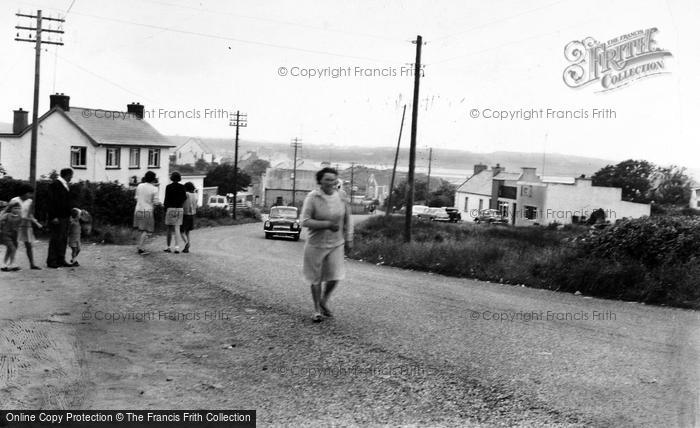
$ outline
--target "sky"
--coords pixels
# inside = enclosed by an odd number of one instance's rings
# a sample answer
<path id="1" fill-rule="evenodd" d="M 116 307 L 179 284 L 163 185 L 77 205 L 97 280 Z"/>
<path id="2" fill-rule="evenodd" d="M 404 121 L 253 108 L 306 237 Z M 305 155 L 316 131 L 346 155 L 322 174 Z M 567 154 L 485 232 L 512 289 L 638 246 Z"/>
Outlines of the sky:
<path id="1" fill-rule="evenodd" d="M 0 24 L 4 32 L 0 41 L 0 122 L 12 123 L 12 111 L 20 107 L 31 111 L 33 94 L 34 44 L 14 40 L 18 31 L 23 38 L 30 32 L 14 28 L 36 23 L 14 15 L 18 12 L 65 17 L 63 46 L 44 45 L 41 60 L 40 114 L 48 110 L 49 94 L 59 92 L 71 96 L 70 105 L 95 109 L 95 115 L 125 110 L 129 102 L 143 103 L 148 121 L 163 134 L 233 138 L 235 132 L 228 119 L 237 110 L 247 114 L 248 126 L 240 130 L 242 139 L 286 143 L 297 137 L 305 144 L 331 144 L 339 146 L 395 146 L 404 105 L 408 105 L 402 143 L 409 144 L 417 34 L 423 37 L 421 60 L 423 66 L 418 104 L 417 146 L 484 152 L 509 151 L 560 153 L 615 160 L 643 159 L 659 164 L 699 168 L 700 62 L 695 27 L 700 18 L 700 2 L 689 0 L 591 0 L 587 2 L 562 0 L 426 1 L 358 1 L 296 0 L 292 1 L 78 0 L 4 1 Z M 600 80 L 573 89 L 565 83 L 565 69 L 573 64 L 564 54 L 568 43 L 589 39 L 615 46 L 613 39 L 635 39 L 637 32 L 654 28 L 654 47 L 670 54 L 652 59 L 658 73 L 641 79 L 627 78 L 622 86 L 606 91 Z M 623 63 L 618 76 L 636 66 Z"/>

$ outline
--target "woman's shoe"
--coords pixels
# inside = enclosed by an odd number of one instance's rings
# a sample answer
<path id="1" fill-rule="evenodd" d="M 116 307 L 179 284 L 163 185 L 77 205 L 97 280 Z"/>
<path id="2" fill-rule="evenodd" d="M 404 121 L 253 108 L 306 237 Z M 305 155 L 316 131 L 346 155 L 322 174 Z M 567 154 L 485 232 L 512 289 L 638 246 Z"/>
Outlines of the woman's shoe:
<path id="1" fill-rule="evenodd" d="M 311 318 L 312 322 L 317 323 L 322 321 L 323 319 L 323 315 L 322 317 L 321 313 L 314 313 Z"/>
<path id="2" fill-rule="evenodd" d="M 326 317 L 333 317 L 333 316 L 331 312 L 326 305 L 325 302 L 324 303 L 320 303 L 321 310 L 321 314 Z"/>

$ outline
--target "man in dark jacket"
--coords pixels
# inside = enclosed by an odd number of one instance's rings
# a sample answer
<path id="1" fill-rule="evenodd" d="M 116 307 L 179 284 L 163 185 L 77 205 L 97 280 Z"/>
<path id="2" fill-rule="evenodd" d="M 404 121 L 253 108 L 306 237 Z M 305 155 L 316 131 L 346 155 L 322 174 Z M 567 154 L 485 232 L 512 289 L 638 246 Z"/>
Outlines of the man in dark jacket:
<path id="1" fill-rule="evenodd" d="M 60 176 L 49 185 L 48 202 L 47 207 L 49 223 L 50 237 L 47 260 L 47 266 L 50 268 L 56 268 L 70 265 L 65 259 L 68 235 L 68 228 L 72 205 L 70 194 L 69 184 L 73 176 L 73 170 L 69 168 L 65 168 L 60 171 Z"/>

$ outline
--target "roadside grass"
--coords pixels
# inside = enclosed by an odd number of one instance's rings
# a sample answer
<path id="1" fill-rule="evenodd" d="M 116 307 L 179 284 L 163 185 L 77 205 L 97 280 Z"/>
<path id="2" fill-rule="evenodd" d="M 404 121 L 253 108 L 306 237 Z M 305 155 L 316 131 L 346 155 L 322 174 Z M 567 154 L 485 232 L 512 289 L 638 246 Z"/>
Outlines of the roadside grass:
<path id="1" fill-rule="evenodd" d="M 619 257 L 602 256 L 590 250 L 591 233 L 589 228 L 573 226 L 556 229 L 533 227 L 511 227 L 507 226 L 418 222 L 413 223 L 411 244 L 403 242 L 404 218 L 376 216 L 367 220 L 357 227 L 355 234 L 355 246 L 350 257 L 372 263 L 501 283 L 579 293 L 593 296 L 700 309 L 700 252 L 695 248 L 687 250 L 698 254 L 677 262 L 673 261 L 660 265 L 644 264 L 641 259 L 623 255 Z"/>

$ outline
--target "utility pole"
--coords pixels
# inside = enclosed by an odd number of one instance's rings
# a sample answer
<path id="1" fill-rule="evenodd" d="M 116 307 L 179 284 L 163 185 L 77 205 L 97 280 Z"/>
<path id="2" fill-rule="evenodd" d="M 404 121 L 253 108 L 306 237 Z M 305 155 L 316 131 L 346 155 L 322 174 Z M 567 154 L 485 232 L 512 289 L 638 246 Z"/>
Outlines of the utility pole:
<path id="1" fill-rule="evenodd" d="M 291 145 L 294 149 L 293 173 L 292 175 L 293 183 L 292 206 L 296 206 L 295 202 L 296 198 L 296 180 L 297 158 L 297 153 L 298 149 L 302 147 L 301 139 L 295 137 L 292 141 Z"/>
<path id="2" fill-rule="evenodd" d="M 405 116 L 406 109 L 406 105 L 404 104 L 401 123 L 397 146 L 394 163 L 390 184 L 389 193 L 385 215 L 386 216 L 390 215 L 392 208 L 392 196 L 394 184 L 397 165 L 399 154 L 400 145 Z"/>
<path id="3" fill-rule="evenodd" d="M 417 40 L 412 43 L 416 43 L 416 57 L 414 77 L 414 89 L 412 111 L 411 138 L 409 157 L 409 165 L 407 189 L 405 226 L 404 237 L 405 242 L 411 242 L 411 232 L 412 212 L 414 196 L 415 174 L 415 160 L 416 148 L 417 126 L 419 95 L 419 87 L 421 67 L 421 57 L 422 37 L 418 34 Z"/>
<path id="4" fill-rule="evenodd" d="M 427 192 L 429 195 L 430 191 L 430 183 L 431 173 L 432 153 L 432 146 L 429 151 L 429 163 L 428 167 L 427 186 Z"/>
<path id="5" fill-rule="evenodd" d="M 36 15 L 16 13 L 17 17 L 36 19 L 36 27 L 16 25 L 16 30 L 27 30 L 36 32 L 36 36 L 33 40 L 30 32 L 29 38 L 22 38 L 18 31 L 16 36 L 15 41 L 31 42 L 35 43 L 35 63 L 34 92 L 32 118 L 32 126 L 30 150 L 30 169 L 29 180 L 31 185 L 36 189 L 36 165 L 37 149 L 38 127 L 39 92 L 40 84 L 40 62 L 41 48 L 42 44 L 63 45 L 62 38 L 57 42 L 50 40 L 42 40 L 42 32 L 63 34 L 63 24 L 66 19 L 47 17 L 42 17 L 42 11 L 38 9 Z M 59 29 L 48 28 L 43 30 L 42 25 L 43 20 L 59 22 Z"/>
<path id="6" fill-rule="evenodd" d="M 238 160 L 239 138 L 239 127 L 247 127 L 247 114 L 242 114 L 237 109 L 235 118 L 230 121 L 229 125 L 236 127 L 235 141 L 234 160 L 234 180 L 233 178 L 234 197 L 232 213 L 232 218 L 236 220 L 237 196 L 237 189 L 238 167 Z"/>
<path id="7" fill-rule="evenodd" d="M 354 168 L 355 162 L 351 162 L 351 174 L 350 193 L 350 202 L 352 205 L 353 200 L 354 186 Z"/>

